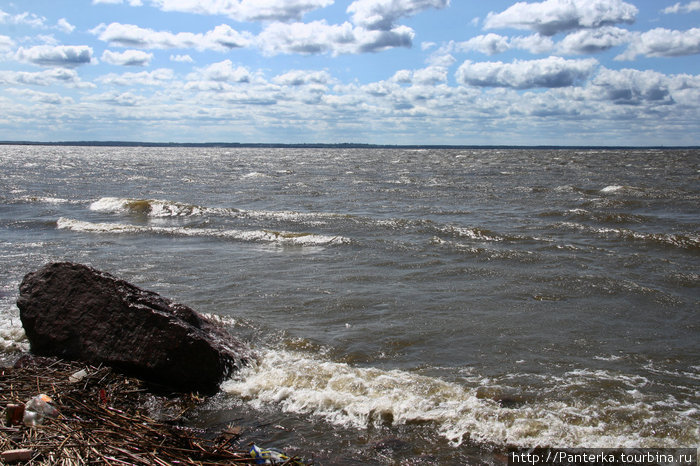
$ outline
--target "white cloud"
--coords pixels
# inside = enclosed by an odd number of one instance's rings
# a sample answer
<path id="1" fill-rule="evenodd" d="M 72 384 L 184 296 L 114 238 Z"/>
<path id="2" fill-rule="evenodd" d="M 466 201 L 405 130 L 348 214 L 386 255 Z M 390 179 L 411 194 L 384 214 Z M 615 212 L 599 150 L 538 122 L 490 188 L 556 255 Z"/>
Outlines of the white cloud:
<path id="1" fill-rule="evenodd" d="M 311 84 L 319 84 L 326 85 L 333 81 L 331 75 L 326 71 L 291 70 L 291 71 L 284 73 L 273 78 L 271 81 L 277 84 L 287 86 L 301 86 Z"/>
<path id="2" fill-rule="evenodd" d="M 0 52 L 5 52 L 10 51 L 15 44 L 13 40 L 8 36 L 0 35 Z"/>
<path id="3" fill-rule="evenodd" d="M 72 68 L 82 65 L 91 63 L 93 51 L 91 47 L 85 46 L 52 46 L 44 45 L 42 46 L 37 46 L 26 49 L 22 47 L 15 53 L 15 59 L 41 66 L 53 67 L 57 66 L 61 67 Z"/>
<path id="4" fill-rule="evenodd" d="M 101 59 L 106 62 L 113 65 L 128 66 L 148 66 L 153 58 L 153 54 L 135 50 L 127 50 L 123 52 L 113 52 L 109 50 L 105 50 L 102 55 Z"/>
<path id="5" fill-rule="evenodd" d="M 64 18 L 62 18 L 58 20 L 57 24 L 57 28 L 62 31 L 69 34 L 72 33 L 75 28 L 76 27 L 72 25 Z"/>
<path id="6" fill-rule="evenodd" d="M 250 34 L 246 32 L 241 33 L 224 24 L 217 26 L 212 30 L 203 34 L 184 32 L 175 34 L 167 31 L 156 31 L 129 24 L 112 23 L 108 25 L 102 24 L 90 31 L 101 40 L 118 46 L 148 49 L 182 49 L 193 48 L 199 50 L 208 50 L 225 51 L 236 48 L 249 46 L 252 38 Z"/>
<path id="7" fill-rule="evenodd" d="M 348 6 L 347 12 L 352 14 L 352 19 L 355 24 L 371 30 L 382 30 L 387 31 L 393 29 L 397 20 L 402 17 L 414 15 L 420 11 L 430 8 L 443 8 L 449 5 L 450 0 L 356 0 Z"/>
<path id="8" fill-rule="evenodd" d="M 250 82 L 252 79 L 252 74 L 247 68 L 240 66 L 234 68 L 232 62 L 228 59 L 217 63 L 214 63 L 208 66 L 188 75 L 187 79 L 191 81 L 200 80 L 222 82 L 232 82 L 239 83 Z"/>
<path id="9" fill-rule="evenodd" d="M 29 12 L 25 12 L 13 15 L 0 10 L 0 24 L 24 25 L 39 29 L 49 29 L 46 18 Z M 71 25 L 65 18 L 61 18 L 53 28 L 66 33 L 72 33 L 76 26 Z"/>
<path id="10" fill-rule="evenodd" d="M 396 72 L 390 79 L 391 82 L 402 83 L 407 84 L 412 82 L 412 78 L 413 72 L 410 70 L 403 69 Z"/>
<path id="11" fill-rule="evenodd" d="M 75 70 L 62 68 L 55 68 L 39 72 L 5 71 L 0 71 L 0 84 L 15 85 L 25 85 L 48 86 L 55 84 L 63 84 L 70 87 L 90 88 L 95 86 L 90 83 L 83 83 Z"/>
<path id="12" fill-rule="evenodd" d="M 510 40 L 507 37 L 492 33 L 476 36 L 466 41 L 457 44 L 457 49 L 462 52 L 471 51 L 477 51 L 488 55 L 492 55 L 505 52 L 511 48 Z"/>
<path id="13" fill-rule="evenodd" d="M 44 103 L 54 105 L 65 105 L 73 103 L 73 99 L 69 97 L 66 97 L 56 93 L 48 93 L 36 91 L 29 89 L 11 89 L 7 91 L 35 103 Z"/>
<path id="14" fill-rule="evenodd" d="M 479 87 L 502 87 L 519 89 L 540 88 L 553 88 L 571 86 L 588 78 L 599 64 L 596 59 L 574 60 L 568 60 L 558 57 L 550 57 L 545 59 L 525 61 L 517 60 L 512 63 L 492 62 L 486 62 L 474 63 L 466 60 L 459 68 L 456 73 L 457 80 L 464 84 Z"/>
<path id="15" fill-rule="evenodd" d="M 173 80 L 175 75 L 172 70 L 166 68 L 162 68 L 149 72 L 144 71 L 136 73 L 124 73 L 120 75 L 114 74 L 110 74 L 100 77 L 99 81 L 105 84 L 116 85 L 126 87 L 131 87 L 144 85 L 151 86 L 162 86 L 166 83 Z"/>
<path id="16" fill-rule="evenodd" d="M 621 54 L 614 59 L 619 60 L 633 60 L 639 55 L 643 55 L 653 57 L 671 57 L 700 54 L 700 28 L 694 28 L 686 31 L 670 30 L 663 28 L 658 28 L 642 33 L 637 33 L 631 38 L 629 47 Z"/>
<path id="17" fill-rule="evenodd" d="M 586 29 L 574 32 L 568 35 L 558 44 L 557 48 L 561 53 L 568 54 L 588 54 L 601 52 L 609 49 L 629 42 L 631 34 L 628 30 L 615 27 L 607 26 L 597 29 Z"/>
<path id="18" fill-rule="evenodd" d="M 433 85 L 447 81 L 448 70 L 446 67 L 436 66 L 430 66 L 425 68 L 413 71 L 413 82 L 422 85 Z"/>
<path id="19" fill-rule="evenodd" d="M 591 82 L 591 92 L 589 96 L 590 100 L 603 99 L 619 105 L 639 105 L 645 103 L 657 105 L 665 105 L 674 103 L 669 88 L 669 80 L 667 76 L 651 70 L 642 71 L 631 69 L 613 70 L 602 68 Z"/>
<path id="20" fill-rule="evenodd" d="M 370 30 L 359 27 L 353 27 L 350 23 L 346 22 L 340 25 L 330 25 L 323 21 L 316 21 L 308 23 L 274 23 L 265 28 L 257 38 L 258 46 L 266 55 L 274 55 L 282 53 L 317 54 L 330 53 L 334 55 L 373 52 L 395 47 L 410 47 L 414 36 L 413 30 L 405 26 L 400 26 L 388 31 Z"/>
<path id="21" fill-rule="evenodd" d="M 28 26 L 36 28 L 46 28 L 46 18 L 38 16 L 32 13 L 26 12 L 14 15 L 7 13 L 0 9 L 0 24 L 28 25 Z"/>
<path id="22" fill-rule="evenodd" d="M 95 4 L 120 4 L 127 3 L 131 6 L 142 6 L 142 0 L 93 0 L 92 3 Z"/>
<path id="23" fill-rule="evenodd" d="M 247 105 L 262 106 L 267 106 L 277 104 L 277 97 L 258 90 L 242 89 L 221 94 L 221 98 L 226 100 L 229 104 L 249 106 Z"/>
<path id="24" fill-rule="evenodd" d="M 171 55 L 170 58 L 171 61 L 185 63 L 193 63 L 194 61 L 190 55 L 186 54 L 178 54 L 176 55 Z"/>
<path id="25" fill-rule="evenodd" d="M 408 84 L 429 85 L 434 85 L 448 81 L 447 80 L 448 70 L 446 66 L 434 65 L 425 68 L 414 70 L 399 70 L 387 81 L 391 83 Z"/>
<path id="26" fill-rule="evenodd" d="M 554 43 L 551 38 L 537 34 L 533 34 L 529 36 L 511 38 L 492 33 L 487 33 L 489 34 L 476 36 L 466 41 L 453 43 L 448 46 L 449 50 L 465 53 L 471 51 L 477 51 L 489 55 L 493 55 L 516 49 L 527 50 L 536 54 L 544 53 L 550 51 L 554 48 Z M 442 52 L 446 51 L 443 48 Z"/>
<path id="27" fill-rule="evenodd" d="M 334 52 L 338 44 L 349 45 L 355 43 L 355 35 L 351 24 L 346 22 L 341 25 L 329 25 L 324 21 L 314 21 L 309 23 L 294 23 L 290 24 L 276 23 L 271 24 L 262 31 L 258 37 L 258 45 L 265 55 L 273 55 L 281 53 L 319 54 L 323 53 Z"/>
<path id="28" fill-rule="evenodd" d="M 544 36 L 538 33 L 536 33 L 531 35 L 522 37 L 513 37 L 510 42 L 512 49 L 526 50 L 534 54 L 542 54 L 551 51 L 554 47 L 554 43 L 550 37 Z"/>
<path id="29" fill-rule="evenodd" d="M 662 13 L 667 14 L 684 13 L 688 13 L 696 11 L 700 11 L 700 0 L 695 0 L 685 4 L 677 3 L 662 10 Z"/>
<path id="30" fill-rule="evenodd" d="M 125 106 L 132 107 L 141 105 L 145 102 L 144 98 L 131 92 L 120 93 L 118 92 L 106 92 L 108 93 L 97 94 L 86 97 L 83 100 L 90 102 L 98 102 L 116 106 Z"/>
<path id="31" fill-rule="evenodd" d="M 542 2 L 534 3 L 518 2 L 500 13 L 489 12 L 484 24 L 486 29 L 506 28 L 525 29 L 533 30 L 541 34 L 549 36 L 562 32 L 584 28 L 592 28 L 620 23 L 634 23 L 638 11 L 636 7 L 621 0 L 546 0 Z"/>
<path id="32" fill-rule="evenodd" d="M 310 11 L 331 5 L 334 0 L 208 0 L 150 0 L 154 5 L 165 11 L 173 11 L 211 15 L 222 15 L 227 16 L 237 21 L 289 21 L 300 20 L 304 14 Z"/>

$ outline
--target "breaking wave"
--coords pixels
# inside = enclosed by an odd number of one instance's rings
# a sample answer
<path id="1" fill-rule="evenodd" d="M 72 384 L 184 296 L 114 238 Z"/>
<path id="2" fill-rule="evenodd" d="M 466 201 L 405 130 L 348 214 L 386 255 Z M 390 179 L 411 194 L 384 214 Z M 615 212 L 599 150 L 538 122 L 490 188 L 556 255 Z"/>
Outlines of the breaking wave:
<path id="1" fill-rule="evenodd" d="M 295 351 L 269 349 L 263 353 L 257 365 L 246 369 L 221 386 L 225 392 L 243 399 L 257 409 L 273 405 L 285 411 L 320 417 L 333 424 L 360 429 L 376 426 L 403 425 L 427 426 L 456 446 L 468 441 L 483 445 L 502 447 L 506 446 L 597 447 L 677 447 L 681 445 L 694 446 L 698 439 L 697 417 L 700 412 L 696 407 L 679 402 L 669 407 L 667 398 L 659 399 L 642 391 L 650 382 L 644 377 L 589 370 L 572 370 L 560 377 L 548 375 L 549 383 L 555 384 L 547 395 L 533 397 L 519 404 L 511 405 L 483 395 L 492 391 L 496 393 L 508 382 L 508 375 L 499 380 L 483 378 L 474 387 L 401 370 L 386 370 L 369 367 L 354 367 L 348 364 L 324 360 L 319 357 Z M 592 386 L 605 386 L 605 397 L 593 400 L 565 398 L 569 393 L 588 393 Z M 624 420 L 633 417 L 640 422 L 630 424 Z M 528 375 L 518 374 L 511 377 L 522 377 Z"/>
<path id="2" fill-rule="evenodd" d="M 108 197 L 104 197 L 90 204 L 90 210 L 109 213 L 122 213 L 146 215 L 152 217 L 171 217 L 196 216 L 211 213 L 219 214 L 228 212 L 230 209 L 213 209 L 195 205 L 162 200 L 137 199 Z"/>
<path id="3" fill-rule="evenodd" d="M 248 210 L 233 208 L 210 207 L 165 200 L 104 197 L 90 204 L 90 210 L 106 213 L 114 213 L 136 215 L 142 215 L 150 217 L 191 217 L 207 215 L 240 218 L 287 221 L 302 221 L 307 224 L 316 223 L 324 223 L 324 219 L 337 218 L 351 218 L 351 215 L 334 213 L 314 212 Z"/>
<path id="4" fill-rule="evenodd" d="M 249 230 L 178 227 L 145 226 L 116 223 L 106 223 L 90 222 L 60 217 L 56 222 L 57 228 L 81 232 L 115 234 L 156 234 L 189 237 L 207 237 L 249 242 L 260 242 L 284 245 L 313 246 L 320 246 L 349 243 L 350 239 L 340 236 L 332 236 L 301 232 L 302 233 L 270 230 Z"/>

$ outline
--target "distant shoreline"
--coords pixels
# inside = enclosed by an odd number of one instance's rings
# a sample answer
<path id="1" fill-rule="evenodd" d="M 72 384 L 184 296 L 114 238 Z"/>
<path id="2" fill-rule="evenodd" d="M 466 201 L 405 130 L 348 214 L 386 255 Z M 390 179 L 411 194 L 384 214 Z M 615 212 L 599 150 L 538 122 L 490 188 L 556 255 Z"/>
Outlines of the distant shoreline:
<path id="1" fill-rule="evenodd" d="M 84 146 L 107 147 L 182 147 L 205 148 L 316 148 L 339 149 L 544 149 L 555 150 L 588 149 L 656 149 L 676 150 L 689 149 L 700 149 L 700 146 L 606 146 L 594 145 L 588 146 L 574 145 L 570 146 L 550 145 L 410 145 L 373 144 L 351 143 L 239 143 L 215 142 L 193 143 L 158 142 L 118 141 L 52 141 L 48 142 L 32 141 L 0 141 L 0 145 L 56 146 Z"/>

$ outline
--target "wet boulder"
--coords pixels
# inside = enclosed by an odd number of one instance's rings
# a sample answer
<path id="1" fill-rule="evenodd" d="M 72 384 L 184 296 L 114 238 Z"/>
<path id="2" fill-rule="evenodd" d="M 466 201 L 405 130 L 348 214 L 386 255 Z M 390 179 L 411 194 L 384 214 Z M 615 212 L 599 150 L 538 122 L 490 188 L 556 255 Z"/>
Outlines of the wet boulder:
<path id="1" fill-rule="evenodd" d="M 184 305 L 176 303 L 153 292 L 144 290 L 109 274 L 81 264 L 64 262 L 49 264 L 25 276 L 20 286 L 20 293 L 17 303 L 22 323 L 34 354 L 88 362 L 94 364 L 103 363 L 123 372 L 168 389 L 209 394 L 216 392 L 221 382 L 250 359 L 251 355 L 247 347 L 233 338 L 225 329 Z"/>

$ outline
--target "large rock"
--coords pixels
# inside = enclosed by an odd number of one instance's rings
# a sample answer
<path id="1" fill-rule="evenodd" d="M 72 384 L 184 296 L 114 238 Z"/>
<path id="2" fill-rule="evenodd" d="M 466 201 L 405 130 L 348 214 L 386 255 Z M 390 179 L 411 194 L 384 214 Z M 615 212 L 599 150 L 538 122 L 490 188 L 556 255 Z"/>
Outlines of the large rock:
<path id="1" fill-rule="evenodd" d="M 26 275 L 20 286 L 20 295 L 17 302 L 23 326 L 30 342 L 32 352 L 39 355 L 107 364 L 121 371 L 178 391 L 196 391 L 209 394 L 217 391 L 220 383 L 236 369 L 248 361 L 251 355 L 245 346 L 231 337 L 225 330 L 186 306 L 175 303 L 153 292 L 144 290 L 111 275 L 80 264 L 64 262 L 48 264 L 37 271 Z"/>

